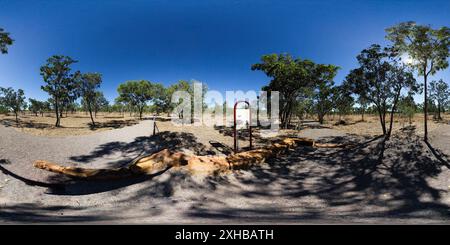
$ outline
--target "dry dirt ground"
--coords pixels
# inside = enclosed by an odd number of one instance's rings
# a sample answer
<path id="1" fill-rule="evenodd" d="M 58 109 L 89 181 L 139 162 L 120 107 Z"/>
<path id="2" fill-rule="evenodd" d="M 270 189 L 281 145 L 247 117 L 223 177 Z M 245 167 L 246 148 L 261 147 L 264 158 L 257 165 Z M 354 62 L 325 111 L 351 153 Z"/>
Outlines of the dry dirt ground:
<path id="1" fill-rule="evenodd" d="M 352 134 L 361 135 L 376 136 L 382 134 L 381 126 L 378 117 L 374 115 L 365 115 L 364 121 L 360 120 L 362 119 L 360 115 L 347 115 L 340 118 L 347 123 L 345 124 L 336 124 L 339 120 L 339 116 L 332 116 L 326 117 L 326 121 L 324 125 L 320 125 L 321 128 L 328 128 L 335 129 L 341 132 Z M 442 124 L 446 124 L 450 123 L 450 114 L 443 114 L 440 116 L 444 119 L 439 122 L 432 120 L 433 115 L 429 115 L 428 128 L 429 131 L 432 131 L 439 127 Z M 424 125 L 423 114 L 417 113 L 412 120 L 412 125 L 416 127 L 416 134 L 423 134 Z M 393 126 L 393 130 L 397 131 L 402 128 L 409 126 L 409 120 L 406 118 L 395 116 Z M 386 127 L 389 128 L 389 120 L 387 117 L 387 122 Z M 308 127 L 308 123 L 304 123 L 304 128 Z"/>
<path id="2" fill-rule="evenodd" d="M 56 118 L 54 114 L 49 113 L 45 113 L 43 117 L 39 115 L 37 116 L 27 113 L 27 114 L 19 116 L 19 123 L 17 123 L 13 115 L 6 115 L 0 114 L 0 124 L 7 127 L 11 127 L 21 132 L 38 136 L 61 136 L 84 135 L 90 134 L 107 130 L 115 129 L 133 125 L 139 122 L 136 117 L 132 117 L 127 114 L 122 115 L 117 113 L 99 113 L 95 119 L 96 127 L 92 127 L 89 115 L 85 113 L 78 113 L 65 115 L 61 120 L 61 127 L 55 127 Z"/>
<path id="3" fill-rule="evenodd" d="M 10 127 L 0 126 L 0 223 L 205 223 L 209 224 L 228 223 L 421 223 L 450 223 L 450 123 L 430 123 L 430 140 L 428 144 L 421 141 L 420 118 L 416 125 L 398 130 L 388 142 L 368 132 L 359 132 L 356 127 L 364 128 L 364 122 L 335 127 L 332 122 L 324 126 L 307 122 L 300 131 L 289 130 L 282 133 L 312 138 L 325 142 L 354 142 L 353 147 L 346 149 L 317 149 L 305 146 L 300 146 L 283 155 L 251 168 L 217 176 L 194 176 L 175 168 L 147 177 L 115 181 L 86 182 L 68 179 L 32 167 L 32 162 L 40 158 L 64 164 L 88 167 L 121 167 L 138 156 L 158 151 L 164 148 L 189 151 L 199 154 L 229 154 L 232 139 L 230 129 L 216 128 L 172 127 L 169 122 L 157 121 L 160 134 L 152 136 L 153 123 L 148 119 L 132 126 L 99 132 L 88 135 L 51 137 L 30 135 Z M 368 122 L 369 130 L 380 126 L 374 122 Z M 256 134 L 256 144 L 267 143 Z"/>

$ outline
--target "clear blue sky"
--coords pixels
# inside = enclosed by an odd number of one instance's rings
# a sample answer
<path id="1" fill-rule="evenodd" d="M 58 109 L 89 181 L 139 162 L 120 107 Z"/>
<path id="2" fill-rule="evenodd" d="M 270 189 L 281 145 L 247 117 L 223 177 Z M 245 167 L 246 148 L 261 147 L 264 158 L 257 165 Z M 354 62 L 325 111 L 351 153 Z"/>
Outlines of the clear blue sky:
<path id="1" fill-rule="evenodd" d="M 38 69 L 50 55 L 59 54 L 68 55 L 80 61 L 73 68 L 85 72 L 99 72 L 103 74 L 102 90 L 110 101 L 117 96 L 116 89 L 118 84 L 127 80 L 144 79 L 168 85 L 182 79 L 194 79 L 208 83 L 209 88 L 221 91 L 258 89 L 270 80 L 261 72 L 251 71 L 250 66 L 255 63 L 265 54 L 286 52 L 298 57 L 311 59 L 317 62 L 338 65 L 342 67 L 336 79 L 337 84 L 341 82 L 349 70 L 356 67 L 356 55 L 363 49 L 374 43 L 386 44 L 384 29 L 403 21 L 413 20 L 421 24 L 430 24 L 434 27 L 450 26 L 450 1 L 378 0 L 283 1 L 251 0 L 170 1 L 156 0 L 139 1 L 135 0 L 120 1 L 46 0 L 36 1 L 0 0 L 0 26 L 10 32 L 15 41 L 7 55 L 0 55 L 0 87 L 10 86 L 24 89 L 27 97 L 47 99 L 47 94 L 39 89 L 43 82 Z M 450 77 L 448 69 L 436 75 L 450 82 Z"/>

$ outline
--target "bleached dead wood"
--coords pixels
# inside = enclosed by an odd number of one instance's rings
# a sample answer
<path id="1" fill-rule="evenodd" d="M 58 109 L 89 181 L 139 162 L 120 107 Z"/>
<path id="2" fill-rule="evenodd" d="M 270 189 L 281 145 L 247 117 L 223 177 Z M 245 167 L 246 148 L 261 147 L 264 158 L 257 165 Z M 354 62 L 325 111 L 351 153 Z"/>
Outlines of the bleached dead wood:
<path id="1" fill-rule="evenodd" d="M 152 175 L 168 169 L 172 167 L 183 167 L 192 172 L 204 172 L 210 174 L 214 174 L 227 171 L 233 169 L 244 168 L 254 164 L 258 164 L 263 162 L 270 157 L 275 157 L 283 153 L 290 148 L 300 145 L 322 148 L 332 148 L 343 147 L 346 145 L 340 144 L 327 144 L 317 143 L 310 139 L 304 138 L 286 138 L 267 147 L 238 153 L 224 157 L 210 156 L 202 156 L 190 155 L 180 152 L 172 152 L 166 149 L 150 155 L 142 157 L 132 162 L 126 167 L 110 169 L 97 169 L 73 167 L 67 167 L 46 161 L 39 160 L 34 163 L 35 167 L 41 169 L 75 178 L 91 180 L 111 180 L 143 175 Z"/>

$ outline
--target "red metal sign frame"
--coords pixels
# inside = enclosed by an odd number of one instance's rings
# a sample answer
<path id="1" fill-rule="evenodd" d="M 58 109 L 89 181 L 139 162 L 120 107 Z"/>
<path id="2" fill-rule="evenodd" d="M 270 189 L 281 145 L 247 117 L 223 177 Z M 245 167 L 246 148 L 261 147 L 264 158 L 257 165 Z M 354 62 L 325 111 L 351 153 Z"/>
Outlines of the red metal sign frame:
<path id="1" fill-rule="evenodd" d="M 238 150 L 237 147 L 237 139 L 238 141 L 237 134 L 237 130 L 236 113 L 237 105 L 240 103 L 245 103 L 248 105 L 249 111 L 249 135 L 250 149 L 252 149 L 252 130 L 251 121 L 252 123 L 251 110 L 250 103 L 247 101 L 237 101 L 234 105 L 234 150 L 235 154 Z"/>

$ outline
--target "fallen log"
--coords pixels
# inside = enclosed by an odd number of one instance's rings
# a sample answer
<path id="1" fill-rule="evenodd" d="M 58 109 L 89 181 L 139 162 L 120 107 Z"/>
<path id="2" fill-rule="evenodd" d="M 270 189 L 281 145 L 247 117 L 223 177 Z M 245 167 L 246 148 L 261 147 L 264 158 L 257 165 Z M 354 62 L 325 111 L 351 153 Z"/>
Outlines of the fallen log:
<path id="1" fill-rule="evenodd" d="M 63 174 L 69 177 L 78 179 L 101 180 L 120 179 L 128 177 L 133 176 L 133 173 L 127 168 L 105 169 L 92 169 L 88 168 L 68 167 L 61 166 L 47 161 L 39 160 L 34 162 L 34 167 L 52 172 L 54 173 Z"/>
<path id="2" fill-rule="evenodd" d="M 325 144 L 313 142 L 315 140 L 304 138 L 286 138 L 267 147 L 233 154 L 225 157 L 211 156 L 202 156 L 190 155 L 180 152 L 172 152 L 166 149 L 153 154 L 141 157 L 130 163 L 127 167 L 108 169 L 97 169 L 73 167 L 67 167 L 46 161 L 41 160 L 35 161 L 34 167 L 56 173 L 65 175 L 72 178 L 91 180 L 111 180 L 124 178 L 141 175 L 152 175 L 166 170 L 173 167 L 186 167 L 188 171 L 195 173 L 215 174 L 228 171 L 234 169 L 239 169 L 248 167 L 254 164 L 262 163 L 268 158 L 278 156 L 294 146 L 300 145 L 321 148 L 331 148 L 344 147 L 344 144 Z"/>

